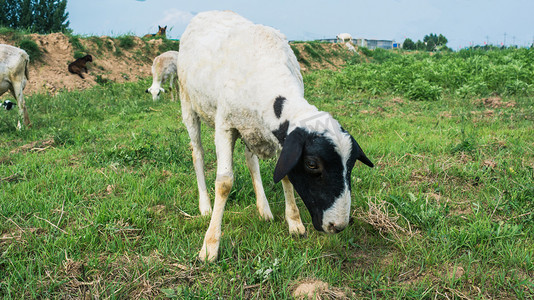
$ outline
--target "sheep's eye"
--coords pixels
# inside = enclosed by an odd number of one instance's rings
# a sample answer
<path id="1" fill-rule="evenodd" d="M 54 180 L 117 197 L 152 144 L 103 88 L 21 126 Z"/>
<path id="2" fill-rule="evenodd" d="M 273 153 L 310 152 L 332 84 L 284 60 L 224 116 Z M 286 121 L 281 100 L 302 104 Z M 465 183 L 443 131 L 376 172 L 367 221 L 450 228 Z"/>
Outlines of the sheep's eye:
<path id="1" fill-rule="evenodd" d="M 304 160 L 304 165 L 306 170 L 310 173 L 319 175 L 323 172 L 322 167 L 320 160 L 316 158 L 312 157 L 305 157 Z"/>
<path id="2" fill-rule="evenodd" d="M 313 170 L 316 169 L 318 169 L 318 165 L 316 161 L 310 160 L 306 160 L 305 163 L 306 167 Z"/>

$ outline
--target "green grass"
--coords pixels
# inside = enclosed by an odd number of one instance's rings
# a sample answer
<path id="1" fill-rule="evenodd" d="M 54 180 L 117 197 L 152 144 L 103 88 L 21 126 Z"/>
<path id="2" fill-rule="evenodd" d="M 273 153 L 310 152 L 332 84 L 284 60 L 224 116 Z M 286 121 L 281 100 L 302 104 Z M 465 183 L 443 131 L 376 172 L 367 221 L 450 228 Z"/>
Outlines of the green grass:
<path id="1" fill-rule="evenodd" d="M 235 183 L 225 210 L 219 260 L 214 263 L 199 263 L 196 258 L 210 219 L 199 216 L 196 186 L 187 132 L 181 121 L 180 104 L 165 98 L 155 103 L 144 92 L 150 80 L 124 84 L 108 84 L 84 91 L 26 97 L 33 128 L 16 132 L 16 110 L 0 112 L 0 296 L 7 298 L 130 298 L 168 297 L 181 299 L 290 298 L 295 285 L 309 278 L 321 280 L 352 298 L 412 299 L 431 298 L 534 298 L 534 224 L 534 158 L 533 99 L 520 95 L 503 96 L 498 107 L 490 107 L 482 101 L 444 92 L 438 101 L 413 101 L 386 94 L 335 88 L 331 81 L 345 74 L 319 71 L 305 75 L 306 98 L 322 110 L 331 112 L 356 139 L 376 166 L 373 170 L 358 163 L 353 172 L 353 223 L 337 236 L 314 231 L 308 212 L 299 198 L 298 202 L 307 231 L 307 237 L 290 237 L 284 218 L 284 199 L 281 185 L 272 184 L 275 159 L 260 162 L 264 185 L 275 219 L 271 222 L 260 221 L 250 177 L 245 166 L 243 145 L 238 141 L 234 161 Z M 203 140 L 206 153 L 206 174 L 210 195 L 214 195 L 215 159 L 212 128 L 203 127 Z M 366 219 L 373 203 L 387 206 L 386 219 L 402 228 L 395 231 L 381 231 Z M 411 229 L 412 235 L 401 233 Z"/>

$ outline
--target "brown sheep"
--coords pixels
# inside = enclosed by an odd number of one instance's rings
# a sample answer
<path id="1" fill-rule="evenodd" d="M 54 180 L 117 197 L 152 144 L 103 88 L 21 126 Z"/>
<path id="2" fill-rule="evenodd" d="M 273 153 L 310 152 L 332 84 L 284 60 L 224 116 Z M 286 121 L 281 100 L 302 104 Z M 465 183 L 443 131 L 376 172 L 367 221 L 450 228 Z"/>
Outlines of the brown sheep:
<path id="1" fill-rule="evenodd" d="M 143 38 L 160 37 L 160 36 L 165 38 L 166 36 L 166 32 L 167 26 L 163 27 L 160 27 L 158 24 L 158 32 L 155 34 L 147 34 L 143 36 Z"/>
<path id="2" fill-rule="evenodd" d="M 85 78 L 82 74 L 83 71 L 88 72 L 86 65 L 87 62 L 93 62 L 92 57 L 91 55 L 87 55 L 85 56 L 77 59 L 73 62 L 68 65 L 68 71 L 73 74 L 77 74 L 83 79 Z"/>

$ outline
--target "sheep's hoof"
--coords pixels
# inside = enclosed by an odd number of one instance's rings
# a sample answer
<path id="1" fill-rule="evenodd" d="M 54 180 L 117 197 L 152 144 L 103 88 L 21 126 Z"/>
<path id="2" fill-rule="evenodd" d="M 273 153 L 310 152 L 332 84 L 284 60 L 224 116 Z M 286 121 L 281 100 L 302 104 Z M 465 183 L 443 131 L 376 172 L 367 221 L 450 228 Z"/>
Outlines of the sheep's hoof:
<path id="1" fill-rule="evenodd" d="M 207 216 L 211 215 L 212 211 L 212 209 L 210 205 L 206 206 L 200 206 L 199 209 L 201 213 L 202 216 Z"/>
<path id="2" fill-rule="evenodd" d="M 198 257 L 200 261 L 205 262 L 213 262 L 217 259 L 218 255 L 218 243 L 216 243 L 216 245 L 207 246 L 206 243 L 204 243 Z"/>
<path id="3" fill-rule="evenodd" d="M 299 235 L 303 236 L 307 233 L 306 232 L 304 225 L 300 222 L 288 222 L 289 228 L 289 233 L 293 235 Z"/>
<path id="4" fill-rule="evenodd" d="M 260 212 L 260 217 L 265 221 L 271 221 L 273 220 L 273 216 L 272 213 L 269 208 L 266 209 Z"/>

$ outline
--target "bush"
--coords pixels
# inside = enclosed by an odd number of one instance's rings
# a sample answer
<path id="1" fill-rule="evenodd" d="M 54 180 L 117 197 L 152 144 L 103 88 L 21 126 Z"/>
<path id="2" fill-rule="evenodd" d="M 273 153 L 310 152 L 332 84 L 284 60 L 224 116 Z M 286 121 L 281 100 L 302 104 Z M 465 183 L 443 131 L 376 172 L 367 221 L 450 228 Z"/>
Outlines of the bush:
<path id="1" fill-rule="evenodd" d="M 373 63 L 365 63 L 363 58 L 353 58 L 347 61 L 348 66 L 332 77 L 336 88 L 348 91 L 357 91 L 374 95 L 383 94 L 392 94 L 398 96 L 404 96 L 414 100 L 439 100 L 443 93 L 455 94 L 461 97 L 487 97 L 494 94 L 501 95 L 532 95 L 534 91 L 534 49 L 508 49 L 488 51 L 478 49 L 464 50 L 457 52 L 442 52 L 432 55 L 428 53 L 415 53 L 407 54 L 377 49 L 372 51 L 365 48 L 359 48 Z"/>
<path id="2" fill-rule="evenodd" d="M 408 86 L 408 89 L 405 95 L 408 98 L 412 100 L 439 100 L 441 96 L 442 88 L 438 86 L 434 85 L 423 79 L 418 78 Z"/>
<path id="3" fill-rule="evenodd" d="M 125 35 L 123 36 L 117 37 L 117 39 L 119 42 L 119 47 L 120 47 L 127 50 L 133 48 L 135 45 L 135 41 L 132 35 Z"/>
<path id="4" fill-rule="evenodd" d="M 30 39 L 24 38 L 26 39 L 22 39 L 18 44 L 18 47 L 24 50 L 28 53 L 31 62 L 37 61 L 41 61 L 42 56 L 42 52 L 36 42 Z"/>

